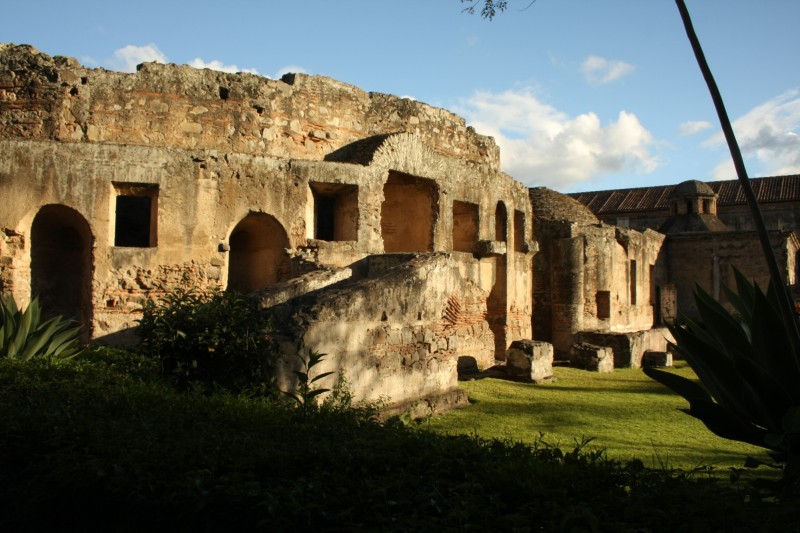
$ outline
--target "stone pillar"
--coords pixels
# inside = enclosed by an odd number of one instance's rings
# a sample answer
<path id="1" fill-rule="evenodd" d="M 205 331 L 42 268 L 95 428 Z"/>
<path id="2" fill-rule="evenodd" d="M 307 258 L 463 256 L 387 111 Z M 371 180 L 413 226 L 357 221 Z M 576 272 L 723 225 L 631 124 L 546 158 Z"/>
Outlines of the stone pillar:
<path id="1" fill-rule="evenodd" d="M 582 325 L 584 281 L 583 277 L 583 258 L 584 246 L 582 237 L 558 240 L 554 245 L 551 261 L 552 289 L 552 335 L 554 350 L 559 353 L 568 353 L 573 342 L 573 335 L 580 330 Z"/>

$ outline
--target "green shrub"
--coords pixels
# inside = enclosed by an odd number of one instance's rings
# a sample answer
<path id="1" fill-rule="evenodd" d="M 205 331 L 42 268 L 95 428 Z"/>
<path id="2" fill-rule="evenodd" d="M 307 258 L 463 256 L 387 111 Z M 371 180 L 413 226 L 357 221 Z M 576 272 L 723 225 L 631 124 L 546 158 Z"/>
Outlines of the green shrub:
<path id="1" fill-rule="evenodd" d="M 254 300 L 237 292 L 226 292 L 219 289 L 205 290 L 178 290 L 165 296 L 157 302 L 148 301 L 143 307 L 143 313 L 138 329 L 144 351 L 160 360 L 163 373 L 173 379 L 179 389 L 199 389 L 207 393 L 220 388 L 234 392 L 256 392 L 260 395 L 274 393 L 273 370 L 276 350 L 269 319 Z"/>
<path id="2" fill-rule="evenodd" d="M 84 365 L 96 368 L 104 368 L 111 372 L 134 378 L 140 378 L 148 380 L 161 378 L 160 365 L 158 360 L 141 351 L 117 347 L 112 347 L 104 345 L 90 345 L 82 354 L 80 360 L 73 363 L 74 367 L 79 368 Z"/>
<path id="3" fill-rule="evenodd" d="M 724 438 L 745 442 L 768 449 L 775 460 L 785 464 L 784 481 L 796 481 L 800 476 L 800 363 L 792 347 L 791 332 L 786 330 L 779 311 L 776 289 L 772 284 L 766 294 L 736 271 L 737 293 L 725 288 L 729 300 L 735 308 L 735 314 L 730 312 L 702 289 L 696 289 L 695 298 L 701 319 L 698 323 L 685 318 L 685 325 L 669 328 L 677 341 L 677 349 L 696 373 L 702 385 L 671 373 L 647 368 L 645 373 L 673 390 L 688 400 L 690 405 L 688 413 L 702 421 L 712 432 Z"/>
<path id="4" fill-rule="evenodd" d="M 39 358 L 48 360 L 72 358 L 80 353 L 80 327 L 74 327 L 74 321 L 65 319 L 60 315 L 42 322 L 42 311 L 38 299 L 33 299 L 24 312 L 19 309 L 12 295 L 0 296 L 0 357 L 24 360 Z"/>
<path id="5" fill-rule="evenodd" d="M 58 365 L 0 359 L 0 527 L 0 531 L 380 531 L 384 532 L 427 531 L 797 531 L 797 496 L 766 497 L 750 486 L 733 487 L 723 480 L 643 468 L 642 462 L 619 463 L 582 441 L 562 449 L 539 440 L 533 445 L 463 436 L 446 438 L 429 432 L 383 425 L 352 411 L 319 409 L 304 413 L 281 402 L 263 401 L 230 394 L 179 394 L 160 380 L 133 379 L 112 366 L 83 357 Z"/>

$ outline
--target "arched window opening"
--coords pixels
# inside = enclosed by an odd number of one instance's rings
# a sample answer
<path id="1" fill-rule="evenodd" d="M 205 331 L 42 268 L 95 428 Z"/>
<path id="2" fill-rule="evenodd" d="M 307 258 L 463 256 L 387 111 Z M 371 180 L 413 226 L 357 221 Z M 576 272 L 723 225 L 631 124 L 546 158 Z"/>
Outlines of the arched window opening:
<path id="1" fill-rule="evenodd" d="M 251 292 L 282 280 L 288 276 L 288 258 L 285 251 L 289 245 L 287 234 L 281 224 L 272 216 L 261 213 L 251 213 L 239 222 L 231 233 L 229 240 L 230 250 L 228 281 L 228 289 L 243 292 Z"/>
<path id="2" fill-rule="evenodd" d="M 508 224 L 507 219 L 508 217 L 506 208 L 502 201 L 497 203 L 495 214 L 495 241 L 507 242 L 507 230 Z"/>

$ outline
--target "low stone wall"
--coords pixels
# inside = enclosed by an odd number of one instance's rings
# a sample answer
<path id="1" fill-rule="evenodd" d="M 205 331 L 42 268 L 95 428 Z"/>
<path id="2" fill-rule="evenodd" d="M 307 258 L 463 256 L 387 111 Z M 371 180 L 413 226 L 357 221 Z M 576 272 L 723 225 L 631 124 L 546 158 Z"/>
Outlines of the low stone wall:
<path id="1" fill-rule="evenodd" d="M 392 266 L 380 261 L 366 278 L 346 280 L 290 300 L 273 308 L 280 329 L 289 335 L 283 345 L 286 355 L 281 380 L 282 387 L 292 387 L 292 370 L 296 360 L 295 354 L 313 350 L 330 355 L 317 371 L 343 373 L 356 400 L 374 401 L 383 400 L 391 407 L 442 396 L 457 390 L 457 358 L 462 353 L 494 352 L 494 337 L 485 319 L 487 293 L 459 273 L 458 264 L 449 253 L 407 255 L 405 262 Z M 330 388 L 336 378 L 332 376 L 320 381 L 320 386 Z M 434 402 L 441 407 L 460 402 L 452 400 Z M 470 309 L 462 302 L 472 302 L 481 309 Z"/>

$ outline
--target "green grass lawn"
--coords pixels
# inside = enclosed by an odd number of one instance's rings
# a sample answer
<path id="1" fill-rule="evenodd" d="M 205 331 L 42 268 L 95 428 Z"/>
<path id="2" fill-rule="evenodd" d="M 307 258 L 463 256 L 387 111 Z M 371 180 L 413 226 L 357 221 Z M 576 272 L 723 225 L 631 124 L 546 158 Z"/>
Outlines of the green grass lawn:
<path id="1" fill-rule="evenodd" d="M 472 405 L 464 409 L 447 413 L 424 422 L 423 427 L 443 434 L 473 434 L 487 438 L 496 437 L 532 443 L 543 433 L 545 442 L 567 448 L 585 437 L 594 438 L 591 445 L 606 450 L 609 457 L 623 461 L 638 457 L 648 467 L 669 467 L 687 470 L 700 466 L 713 466 L 715 470 L 742 466 L 745 457 L 751 456 L 764 460 L 769 459 L 762 449 L 745 444 L 726 440 L 712 434 L 701 422 L 679 410 L 689 406 L 685 400 L 649 378 L 639 369 L 617 369 L 611 374 L 601 374 L 563 367 L 555 367 L 556 382 L 536 385 L 489 378 L 460 383 L 469 395 Z M 694 375 L 683 361 L 677 361 L 674 371 L 689 378 Z"/>

